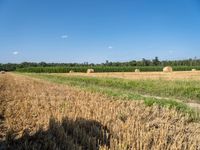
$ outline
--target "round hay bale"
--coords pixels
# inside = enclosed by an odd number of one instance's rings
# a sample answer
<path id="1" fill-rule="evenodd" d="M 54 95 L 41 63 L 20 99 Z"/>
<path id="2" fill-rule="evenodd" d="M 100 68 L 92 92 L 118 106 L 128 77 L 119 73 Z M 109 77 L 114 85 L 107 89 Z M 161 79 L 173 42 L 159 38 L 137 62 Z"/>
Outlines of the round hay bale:
<path id="1" fill-rule="evenodd" d="M 72 70 L 70 70 L 69 73 L 74 73 L 74 71 Z"/>
<path id="2" fill-rule="evenodd" d="M 94 73 L 94 69 L 87 69 L 87 73 Z"/>
<path id="3" fill-rule="evenodd" d="M 195 69 L 190 70 L 193 72 L 198 71 Z"/>
<path id="4" fill-rule="evenodd" d="M 1 74 L 5 74 L 5 71 L 0 71 Z"/>
<path id="5" fill-rule="evenodd" d="M 140 72 L 140 69 L 135 69 L 135 72 Z"/>
<path id="6" fill-rule="evenodd" d="M 163 68 L 163 72 L 173 72 L 173 70 L 171 66 L 167 66 Z"/>

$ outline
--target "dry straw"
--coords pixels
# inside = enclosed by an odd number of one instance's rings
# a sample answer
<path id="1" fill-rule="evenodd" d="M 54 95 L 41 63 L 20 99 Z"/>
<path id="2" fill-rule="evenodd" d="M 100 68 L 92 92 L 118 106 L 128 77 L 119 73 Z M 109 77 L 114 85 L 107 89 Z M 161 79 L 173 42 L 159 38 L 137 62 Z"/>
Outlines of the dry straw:
<path id="1" fill-rule="evenodd" d="M 163 72 L 173 72 L 173 68 L 171 66 L 167 66 L 163 68 Z"/>
<path id="2" fill-rule="evenodd" d="M 5 71 L 0 71 L 0 74 L 5 74 Z"/>
<path id="3" fill-rule="evenodd" d="M 140 69 L 135 69 L 135 72 L 140 72 Z"/>
<path id="4" fill-rule="evenodd" d="M 87 73 L 94 73 L 94 69 L 87 69 Z"/>
<path id="5" fill-rule="evenodd" d="M 172 109 L 162 108 L 156 106 L 150 107 L 146 107 L 142 102 L 134 101 L 130 101 L 114 100 L 98 93 L 92 93 L 73 88 L 63 85 L 59 85 L 39 80 L 34 80 L 17 75 L 6 74 L 5 76 L 0 76 L 0 133 L 0 149 L 58 149 L 75 150 L 79 149 L 110 150 L 120 150 L 145 149 L 143 150 L 158 149 L 162 150 L 169 149 L 189 149 L 194 150 L 199 149 L 200 141 L 200 124 L 191 122 L 187 117 Z"/>
<path id="6" fill-rule="evenodd" d="M 195 69 L 190 70 L 193 72 L 198 71 Z"/>
<path id="7" fill-rule="evenodd" d="M 69 73 L 74 73 L 74 71 L 72 70 L 70 70 Z"/>

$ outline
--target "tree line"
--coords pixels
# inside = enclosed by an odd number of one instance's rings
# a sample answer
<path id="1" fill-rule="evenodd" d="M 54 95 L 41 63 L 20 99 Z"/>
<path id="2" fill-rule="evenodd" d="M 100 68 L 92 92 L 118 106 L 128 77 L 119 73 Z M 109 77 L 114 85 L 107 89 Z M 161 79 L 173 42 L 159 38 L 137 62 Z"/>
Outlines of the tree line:
<path id="1" fill-rule="evenodd" d="M 18 63 L 13 63 L 1 64 L 0 62 L 0 70 L 11 71 L 15 71 L 16 69 L 34 67 L 83 67 L 106 66 L 136 66 L 134 67 L 141 66 L 139 67 L 146 66 L 162 66 L 160 67 L 167 66 L 200 66 L 200 59 L 195 59 L 197 58 L 192 59 L 178 60 L 162 60 L 162 61 L 157 57 L 155 57 L 155 58 L 151 60 L 143 58 L 144 59 L 137 61 L 138 60 L 134 60 L 126 62 L 114 62 L 106 60 L 106 62 L 104 63 L 97 64 L 85 62 L 83 63 L 50 63 L 42 62 L 38 63 L 32 62 L 24 62 L 17 64 Z"/>

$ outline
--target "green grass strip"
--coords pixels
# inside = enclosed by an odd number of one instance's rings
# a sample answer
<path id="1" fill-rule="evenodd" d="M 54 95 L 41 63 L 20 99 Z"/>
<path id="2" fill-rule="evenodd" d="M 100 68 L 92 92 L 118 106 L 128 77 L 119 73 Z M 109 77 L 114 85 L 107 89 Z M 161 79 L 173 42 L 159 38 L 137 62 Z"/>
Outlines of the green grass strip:
<path id="1" fill-rule="evenodd" d="M 65 76 L 46 74 L 36 74 L 30 73 L 32 74 L 23 74 L 26 75 L 42 79 L 52 82 L 62 84 L 78 87 L 84 90 L 88 90 L 94 92 L 102 93 L 117 99 L 130 100 L 143 100 L 147 106 L 158 105 L 162 107 L 174 108 L 177 110 L 188 114 L 193 121 L 199 118 L 199 114 L 191 108 L 184 103 L 173 100 L 174 96 L 176 98 L 180 98 L 184 95 L 190 97 L 194 97 L 199 98 L 195 95 L 192 95 L 196 93 L 190 89 L 192 84 L 192 83 L 188 84 L 184 81 L 170 81 L 149 80 L 133 80 L 135 81 L 112 78 L 94 78 L 90 77 L 72 76 Z M 172 99 L 158 98 L 155 96 L 168 96 Z M 195 85 L 194 87 L 198 90 L 200 90 L 200 86 Z M 148 94 L 153 96 L 145 96 L 142 94 Z M 184 90 L 180 93 L 177 93 L 182 90 Z M 161 89 L 164 88 L 165 90 Z M 194 81 L 189 81 L 192 82 Z"/>

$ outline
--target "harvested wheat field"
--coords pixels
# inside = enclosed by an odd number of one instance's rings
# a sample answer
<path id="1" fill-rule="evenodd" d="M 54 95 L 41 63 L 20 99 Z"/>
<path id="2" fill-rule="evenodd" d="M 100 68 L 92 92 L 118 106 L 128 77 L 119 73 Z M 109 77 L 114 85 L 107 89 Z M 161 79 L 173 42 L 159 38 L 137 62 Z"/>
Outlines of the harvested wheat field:
<path id="1" fill-rule="evenodd" d="M 85 73 L 76 73 L 70 74 L 71 75 L 89 76 L 94 77 L 113 77 L 117 78 L 132 79 L 155 79 L 174 80 L 200 80 L 200 71 L 177 71 L 175 72 L 116 72 L 98 73 L 87 74 Z M 60 73 L 60 75 L 68 75 L 70 75 L 69 74 Z"/>
<path id="2" fill-rule="evenodd" d="M 162 108 L 158 106 L 147 107 L 140 101 L 130 101 L 114 100 L 103 95 L 84 91 L 64 85 L 60 85 L 28 77 L 8 73 L 0 76 L 0 149 L 53 149 L 84 150 L 88 149 L 95 150 L 106 149 L 117 150 L 134 149 L 141 150 L 158 149 L 162 150 L 166 149 L 181 150 L 196 150 L 200 149 L 200 123 L 191 122 L 188 117 L 172 109 Z"/>

